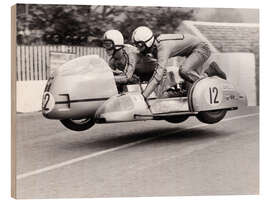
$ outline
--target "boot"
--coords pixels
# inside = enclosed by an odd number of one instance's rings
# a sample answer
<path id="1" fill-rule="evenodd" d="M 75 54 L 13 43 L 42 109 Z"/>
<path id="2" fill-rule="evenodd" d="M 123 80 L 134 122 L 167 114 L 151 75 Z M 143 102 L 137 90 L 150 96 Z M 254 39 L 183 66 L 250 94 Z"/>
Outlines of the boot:
<path id="1" fill-rule="evenodd" d="M 226 75 L 220 68 L 217 63 L 213 61 L 209 66 L 208 69 L 205 70 L 205 73 L 209 76 L 207 77 L 217 76 L 225 80 L 227 79 Z"/>

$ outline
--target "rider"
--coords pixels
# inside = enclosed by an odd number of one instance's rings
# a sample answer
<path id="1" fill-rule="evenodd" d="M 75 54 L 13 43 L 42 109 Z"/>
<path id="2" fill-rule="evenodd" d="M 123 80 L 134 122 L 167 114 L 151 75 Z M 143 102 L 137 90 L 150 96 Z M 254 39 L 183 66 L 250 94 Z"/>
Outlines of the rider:
<path id="1" fill-rule="evenodd" d="M 207 43 L 204 42 L 195 36 L 188 34 L 162 34 L 155 37 L 153 33 L 149 28 L 144 26 L 140 26 L 133 31 L 132 37 L 132 41 L 139 50 L 141 54 L 150 55 L 158 60 L 158 65 L 152 77 L 142 95 L 146 98 L 156 89 L 160 89 L 161 93 L 166 93 L 170 87 L 166 86 L 166 74 L 166 67 L 167 62 L 170 57 L 178 56 L 182 56 L 187 57 L 183 63 L 179 68 L 179 74 L 186 82 L 192 83 L 202 77 L 199 69 L 202 65 L 209 57 L 211 53 L 210 49 Z M 213 74 L 213 68 L 205 72 L 206 74 L 210 73 Z"/>

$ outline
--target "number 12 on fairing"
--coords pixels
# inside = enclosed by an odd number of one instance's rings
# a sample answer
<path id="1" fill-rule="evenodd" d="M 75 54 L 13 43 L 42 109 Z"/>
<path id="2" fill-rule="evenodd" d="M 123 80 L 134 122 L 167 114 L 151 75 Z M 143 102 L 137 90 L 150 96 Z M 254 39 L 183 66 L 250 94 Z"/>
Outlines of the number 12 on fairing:
<path id="1" fill-rule="evenodd" d="M 219 92 L 217 87 L 210 87 L 209 90 L 210 104 L 217 104 L 221 101 L 218 100 L 218 96 Z"/>

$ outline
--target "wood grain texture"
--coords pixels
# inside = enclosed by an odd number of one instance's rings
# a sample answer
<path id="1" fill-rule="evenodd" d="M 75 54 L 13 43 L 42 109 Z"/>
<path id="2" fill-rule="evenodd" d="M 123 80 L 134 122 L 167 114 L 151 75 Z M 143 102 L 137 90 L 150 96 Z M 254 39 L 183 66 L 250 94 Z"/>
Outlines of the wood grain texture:
<path id="1" fill-rule="evenodd" d="M 16 52 L 16 5 L 15 5 L 11 7 L 11 196 L 16 199 Z"/>

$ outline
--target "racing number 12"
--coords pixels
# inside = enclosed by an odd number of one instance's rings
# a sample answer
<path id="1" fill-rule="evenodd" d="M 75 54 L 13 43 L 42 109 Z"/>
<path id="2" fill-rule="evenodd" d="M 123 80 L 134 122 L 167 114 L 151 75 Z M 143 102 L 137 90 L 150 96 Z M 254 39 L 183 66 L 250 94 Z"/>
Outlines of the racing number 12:
<path id="1" fill-rule="evenodd" d="M 217 100 L 218 94 L 218 88 L 217 87 L 213 87 L 211 88 L 210 86 L 209 90 L 210 100 L 210 104 L 214 104 L 212 103 L 216 104 L 220 102 Z"/>

